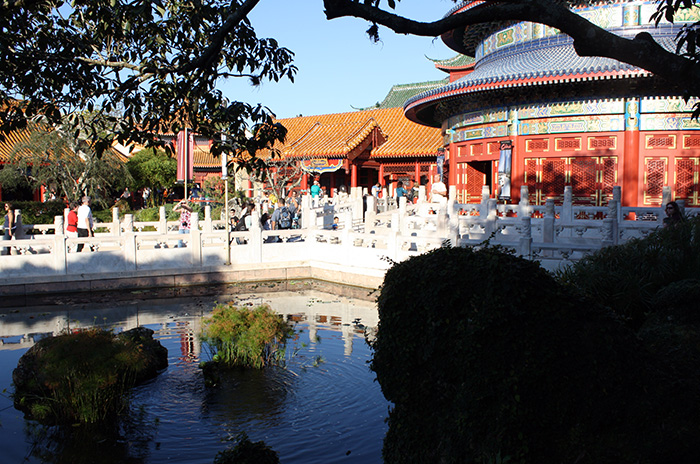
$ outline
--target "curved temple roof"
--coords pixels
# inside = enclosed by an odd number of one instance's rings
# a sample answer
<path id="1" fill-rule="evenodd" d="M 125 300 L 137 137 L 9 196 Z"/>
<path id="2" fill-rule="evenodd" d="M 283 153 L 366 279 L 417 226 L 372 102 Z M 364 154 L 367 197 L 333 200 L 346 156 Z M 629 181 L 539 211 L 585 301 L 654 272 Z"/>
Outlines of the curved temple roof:
<path id="1" fill-rule="evenodd" d="M 417 122 L 430 125 L 437 125 L 440 121 L 429 121 L 419 115 L 420 112 L 446 99 L 509 88 L 536 86 L 548 86 L 570 82 L 589 81 L 652 76 L 648 71 L 609 58 L 597 57 L 580 57 L 574 49 L 572 39 L 564 34 L 556 36 L 533 40 L 526 43 L 510 47 L 488 55 L 477 63 L 473 72 L 443 87 L 419 94 L 408 100 L 404 106 L 406 117 Z M 673 49 L 675 45 L 674 38 L 678 28 L 666 27 L 656 31 L 655 38 L 662 46 Z"/>

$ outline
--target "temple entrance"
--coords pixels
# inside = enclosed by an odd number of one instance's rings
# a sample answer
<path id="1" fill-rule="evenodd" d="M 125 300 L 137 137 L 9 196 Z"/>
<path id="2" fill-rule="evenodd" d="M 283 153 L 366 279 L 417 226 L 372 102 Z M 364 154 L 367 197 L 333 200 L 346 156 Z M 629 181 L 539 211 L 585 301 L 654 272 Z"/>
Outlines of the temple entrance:
<path id="1" fill-rule="evenodd" d="M 481 201 L 482 189 L 484 185 L 488 185 L 490 193 L 493 193 L 494 184 L 493 179 L 493 161 L 474 161 L 465 163 L 458 163 L 456 167 L 457 175 L 457 201 L 460 203 L 478 203 Z"/>

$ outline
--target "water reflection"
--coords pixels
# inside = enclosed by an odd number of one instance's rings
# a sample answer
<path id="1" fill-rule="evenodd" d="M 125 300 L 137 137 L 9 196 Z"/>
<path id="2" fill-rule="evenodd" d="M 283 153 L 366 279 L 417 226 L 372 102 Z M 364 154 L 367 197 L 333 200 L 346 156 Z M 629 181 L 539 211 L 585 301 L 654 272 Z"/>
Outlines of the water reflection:
<path id="1" fill-rule="evenodd" d="M 199 339 L 202 317 L 209 314 L 214 305 L 213 299 L 171 300 L 153 306 L 138 302 L 117 307 L 105 304 L 88 307 L 63 307 L 60 311 L 43 309 L 0 314 L 0 387 L 10 392 L 10 376 L 19 356 L 39 338 L 68 329 L 96 325 L 120 331 L 143 325 L 155 330 L 154 336 L 168 349 L 170 367 L 158 377 L 134 390 L 131 415 L 117 435 L 110 438 L 96 437 L 115 462 L 158 463 L 162 462 L 211 463 L 216 452 L 226 447 L 226 440 L 244 431 L 253 441 L 264 440 L 278 452 L 284 463 L 379 462 L 388 406 L 367 366 L 370 355 L 364 336 L 366 330 L 375 328 L 378 322 L 375 304 L 345 299 L 331 295 L 290 293 L 238 297 L 238 304 L 256 305 L 266 302 L 302 330 L 296 346 L 297 351 L 286 369 L 275 368 L 262 371 L 233 371 L 217 389 L 205 388 L 198 362 L 209 355 Z M 85 439 L 28 423 L 13 409 L 7 394 L 0 398 L 0 448 L 7 451 L 8 462 L 90 462 L 91 450 L 78 446 Z"/>

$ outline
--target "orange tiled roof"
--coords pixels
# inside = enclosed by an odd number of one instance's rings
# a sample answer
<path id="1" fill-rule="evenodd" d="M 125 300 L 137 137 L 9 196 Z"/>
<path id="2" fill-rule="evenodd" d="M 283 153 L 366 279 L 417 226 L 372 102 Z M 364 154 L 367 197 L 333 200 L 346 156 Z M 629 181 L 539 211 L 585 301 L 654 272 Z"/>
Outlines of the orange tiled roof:
<path id="1" fill-rule="evenodd" d="M 441 129 L 416 124 L 405 118 L 402 108 L 387 108 L 352 112 L 281 119 L 277 121 L 283 124 L 288 130 L 286 143 L 278 148 L 284 156 L 311 158 L 325 157 L 332 158 L 343 158 L 358 145 L 377 127 L 387 140 L 383 145 L 372 148 L 371 157 L 412 157 L 435 156 L 437 148 L 442 146 Z"/>
<path id="2" fill-rule="evenodd" d="M 0 164 L 10 162 L 15 144 L 27 142 L 30 138 L 31 130 L 27 128 L 19 130 L 15 130 L 5 134 L 5 140 L 0 143 Z M 104 154 L 103 156 L 115 156 L 120 162 L 125 163 L 128 161 L 128 157 L 123 154 L 118 150 L 111 146 Z"/>

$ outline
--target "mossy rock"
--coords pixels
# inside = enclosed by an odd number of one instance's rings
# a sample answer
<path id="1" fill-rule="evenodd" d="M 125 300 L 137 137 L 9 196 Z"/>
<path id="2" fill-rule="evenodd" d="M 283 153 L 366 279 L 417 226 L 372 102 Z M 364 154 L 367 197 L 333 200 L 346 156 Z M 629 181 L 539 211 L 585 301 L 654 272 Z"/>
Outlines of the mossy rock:
<path id="1" fill-rule="evenodd" d="M 100 329 L 90 329 L 41 339 L 22 356 L 13 372 L 14 396 L 15 407 L 31 418 L 47 424 L 76 423 L 98 423 L 114 419 L 128 406 L 128 394 L 133 387 L 153 378 L 168 365 L 167 350 L 154 338 L 152 329 L 139 327 L 116 335 Z"/>

